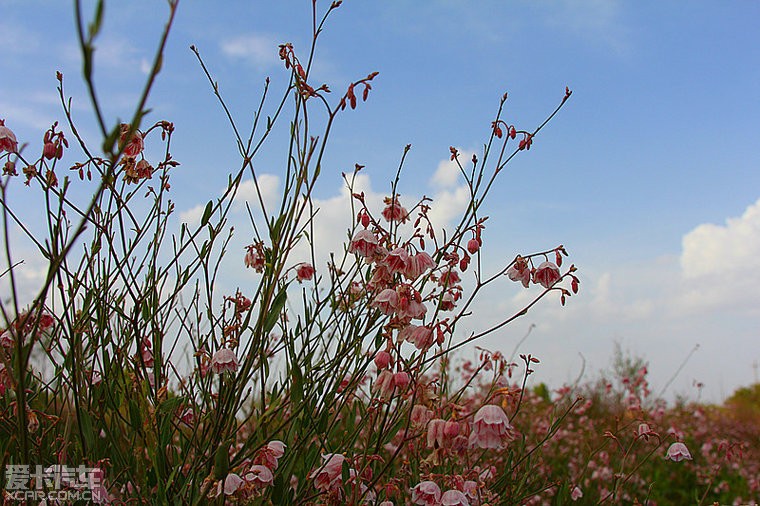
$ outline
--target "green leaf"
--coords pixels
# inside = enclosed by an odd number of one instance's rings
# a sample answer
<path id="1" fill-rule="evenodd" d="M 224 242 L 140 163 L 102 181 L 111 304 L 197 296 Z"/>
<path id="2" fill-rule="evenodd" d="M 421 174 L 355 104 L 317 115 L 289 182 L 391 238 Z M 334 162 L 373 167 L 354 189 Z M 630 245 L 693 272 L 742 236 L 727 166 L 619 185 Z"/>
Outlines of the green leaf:
<path id="1" fill-rule="evenodd" d="M 210 218 L 213 208 L 213 204 L 211 200 L 207 203 L 201 221 L 201 226 L 205 226 L 208 222 Z"/>
<path id="2" fill-rule="evenodd" d="M 89 450 L 87 451 L 91 452 L 93 451 L 94 441 L 94 434 L 92 424 L 92 420 L 90 414 L 84 409 L 79 412 L 79 418 L 82 434 Z"/>
<path id="3" fill-rule="evenodd" d="M 291 396 L 293 401 L 295 405 L 300 405 L 303 399 L 303 377 L 301 373 L 300 369 L 297 364 L 294 364 L 292 371 L 293 379 L 291 389 Z"/>
<path id="4" fill-rule="evenodd" d="M 158 412 L 162 414 L 169 414 L 174 413 L 179 406 L 183 403 L 185 399 L 184 396 L 175 396 L 177 397 L 172 397 L 165 400 L 159 405 Z"/>
<path id="5" fill-rule="evenodd" d="M 98 236 L 95 240 L 94 238 L 91 248 L 90 256 L 92 257 L 97 254 L 100 250 L 101 249 L 101 245 L 100 236 Z"/>
<path id="6" fill-rule="evenodd" d="M 274 326 L 283 310 L 287 297 L 287 287 L 284 287 L 275 297 L 269 311 L 265 317 L 263 324 L 264 335 L 270 332 Z"/>
<path id="7" fill-rule="evenodd" d="M 139 408 L 134 400 L 130 399 L 129 402 L 128 407 L 132 429 L 132 430 L 137 431 L 141 428 L 142 422 L 142 418 L 140 414 Z"/>
<path id="8" fill-rule="evenodd" d="M 222 443 L 217 450 L 215 456 L 214 477 L 217 479 L 224 479 L 228 475 L 229 469 L 229 451 L 230 443 Z"/>
<path id="9" fill-rule="evenodd" d="M 351 485 L 349 482 L 350 478 L 350 473 L 348 461 L 344 460 L 342 463 L 342 467 L 341 472 L 342 479 L 344 492 L 346 497 L 349 497 L 351 493 L 350 489 Z"/>
<path id="10" fill-rule="evenodd" d="M 326 433 L 327 429 L 330 419 L 330 411 L 325 410 L 317 423 L 317 431 L 320 433 Z"/>
<path id="11" fill-rule="evenodd" d="M 282 504 L 283 493 L 285 488 L 284 484 L 284 480 L 281 473 L 278 473 L 275 477 L 273 484 L 273 487 L 271 495 L 271 499 L 273 504 Z"/>
<path id="12" fill-rule="evenodd" d="M 274 221 L 270 235 L 273 244 L 278 242 L 282 227 L 285 219 L 285 215 L 283 214 L 278 217 L 276 221 Z"/>
<path id="13" fill-rule="evenodd" d="M 104 12 L 104 4 L 103 0 L 99 0 L 96 9 L 95 17 L 92 23 L 88 26 L 89 38 L 91 41 L 98 34 L 102 25 L 103 16 Z"/>

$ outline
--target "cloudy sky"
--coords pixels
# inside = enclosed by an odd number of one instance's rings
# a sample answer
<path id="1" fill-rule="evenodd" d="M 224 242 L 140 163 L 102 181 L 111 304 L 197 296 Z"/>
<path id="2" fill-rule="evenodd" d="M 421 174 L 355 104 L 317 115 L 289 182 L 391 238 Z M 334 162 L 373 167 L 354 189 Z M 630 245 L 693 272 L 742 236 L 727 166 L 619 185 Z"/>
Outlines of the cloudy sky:
<path id="1" fill-rule="evenodd" d="M 413 144 L 399 190 L 408 205 L 424 194 L 433 198 L 436 215 L 442 224 L 462 210 L 465 189 L 446 162 L 451 145 L 465 152 L 480 152 L 502 93 L 509 92 L 505 120 L 529 130 L 539 124 L 561 99 L 566 85 L 575 92 L 565 108 L 539 135 L 531 150 L 513 161 L 486 206 L 491 218 L 484 234 L 484 262 L 494 268 L 518 254 L 565 244 L 579 270 L 583 290 L 563 309 L 555 299 L 480 344 L 509 353 L 533 322 L 537 326 L 520 349 L 543 359 L 535 380 L 557 385 L 575 378 L 584 363 L 587 376 L 609 365 L 615 342 L 648 359 L 655 393 L 664 388 L 685 358 L 699 345 L 666 393 L 696 396 L 693 381 L 705 383 L 703 398 L 718 401 L 740 386 L 756 382 L 760 357 L 760 153 L 757 147 L 760 112 L 760 40 L 755 33 L 760 7 L 757 2 L 622 2 L 614 0 L 379 2 L 348 0 L 329 21 L 318 50 L 312 78 L 337 90 L 373 71 L 380 71 L 368 102 L 342 116 L 335 128 L 317 197 L 323 209 L 318 246 L 338 249 L 347 215 L 340 173 L 359 163 L 366 166 L 361 185 L 377 200 L 387 193 L 404 145 Z M 197 45 L 239 122 L 247 123 L 259 99 L 264 79 L 270 76 L 274 90 L 288 79 L 277 56 L 277 45 L 289 41 L 304 55 L 310 39 L 310 4 L 307 0 L 203 2 L 181 1 L 162 72 L 149 104 L 150 120 L 169 119 L 177 126 L 172 155 L 183 164 L 172 180 L 172 193 L 183 218 L 190 221 L 239 166 L 231 131 L 189 46 Z M 56 94 L 55 70 L 62 71 L 83 135 L 97 138 L 81 80 L 72 8 L 67 2 L 4 0 L 0 32 L 0 119 L 34 150 L 52 121 L 63 120 Z M 167 11 L 164 1 L 140 1 L 107 3 L 103 36 L 99 39 L 94 74 L 111 121 L 130 116 Z M 515 312 L 530 294 L 503 283 L 478 308 L 485 323 Z M 278 191 L 284 135 L 278 135 L 256 163 L 273 195 Z M 256 283 L 256 276 L 231 263 L 226 278 L 231 283 Z M 246 242 L 245 213 L 241 204 L 236 209 L 241 245 Z"/>

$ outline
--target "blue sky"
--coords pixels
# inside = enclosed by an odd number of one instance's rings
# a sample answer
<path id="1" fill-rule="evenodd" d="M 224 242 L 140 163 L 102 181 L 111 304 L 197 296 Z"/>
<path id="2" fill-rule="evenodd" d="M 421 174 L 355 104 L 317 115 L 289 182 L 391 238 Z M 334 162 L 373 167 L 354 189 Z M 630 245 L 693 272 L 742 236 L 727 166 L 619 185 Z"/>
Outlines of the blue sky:
<path id="1" fill-rule="evenodd" d="M 583 291 L 564 308 L 551 300 L 506 331 L 485 340 L 483 346 L 510 352 L 532 322 L 538 325 L 522 348 L 544 359 L 536 378 L 556 385 L 575 377 L 585 356 L 587 373 L 607 366 L 615 341 L 648 359 L 656 393 L 696 344 L 700 345 L 668 392 L 694 395 L 693 380 L 705 383 L 704 396 L 714 401 L 755 380 L 752 364 L 760 358 L 760 154 L 757 148 L 760 112 L 760 40 L 755 33 L 760 7 L 756 2 L 622 2 L 614 0 L 474 2 L 377 2 L 348 0 L 332 17 L 321 40 L 313 76 L 337 91 L 375 69 L 380 72 L 368 102 L 338 120 L 318 197 L 328 208 L 342 201 L 339 175 L 357 163 L 366 164 L 367 188 L 379 197 L 386 192 L 405 144 L 413 144 L 400 190 L 411 199 L 424 193 L 437 199 L 443 218 L 459 209 L 461 182 L 445 177 L 448 146 L 479 152 L 501 96 L 507 90 L 506 121 L 528 129 L 540 123 L 562 98 L 566 84 L 575 92 L 565 108 L 537 138 L 530 152 L 516 159 L 487 206 L 491 217 L 484 235 L 486 259 L 493 267 L 517 254 L 564 244 L 580 269 Z M 172 153 L 184 166 L 174 177 L 172 192 L 178 208 L 188 218 L 239 165 L 230 131 L 189 46 L 197 45 L 239 121 L 251 116 L 266 75 L 276 88 L 288 79 L 277 57 L 277 45 L 286 41 L 305 52 L 309 41 L 310 1 L 201 2 L 184 0 L 179 8 L 164 67 L 149 104 L 154 110 L 149 120 L 169 119 L 177 126 Z M 38 142 L 51 121 L 63 119 L 56 97 L 54 72 L 63 71 L 83 133 L 95 134 L 80 76 L 72 7 L 66 2 L 5 0 L 1 22 L 0 115 L 21 141 Z M 128 117 L 167 11 L 163 1 L 109 2 L 94 71 L 111 119 Z M 504 284 L 481 307 L 485 319 L 514 311 L 527 294 Z M 257 162 L 276 181 L 281 135 Z M 341 238 L 326 232 L 321 241 L 330 248 Z M 344 218 L 336 211 L 323 213 L 333 226 Z M 236 273 L 229 280 L 251 279 L 250 273 Z"/>

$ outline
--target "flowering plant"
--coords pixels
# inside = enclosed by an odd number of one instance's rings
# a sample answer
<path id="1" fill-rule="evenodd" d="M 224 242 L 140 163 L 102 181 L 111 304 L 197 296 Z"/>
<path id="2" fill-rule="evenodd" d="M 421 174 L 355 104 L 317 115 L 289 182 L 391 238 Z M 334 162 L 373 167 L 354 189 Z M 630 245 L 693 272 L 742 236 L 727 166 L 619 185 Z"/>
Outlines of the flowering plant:
<path id="1" fill-rule="evenodd" d="M 328 85 L 314 82 L 310 71 L 319 34 L 341 2 L 333 2 L 321 14 L 313 1 L 312 45 L 302 54 L 290 43 L 279 46 L 279 57 L 291 81 L 278 99 L 272 100 L 268 79 L 247 137 L 234 119 L 198 49 L 191 47 L 230 121 L 241 161 L 222 195 L 207 202 L 195 223 L 175 223 L 170 181 L 181 165 L 169 152 L 176 126 L 165 120 L 146 126 L 148 98 L 160 66 L 178 3 L 170 0 L 168 21 L 131 121 L 109 121 L 102 110 L 92 76 L 95 43 L 102 21 L 102 1 L 85 30 L 80 2 L 76 2 L 84 73 L 101 138 L 89 139 L 79 132 L 61 73 L 56 74 L 66 127 L 55 124 L 44 134 L 41 152 L 33 155 L 0 120 L 0 156 L 4 159 L 3 212 L 7 246 L 10 226 L 18 227 L 44 258 L 47 276 L 35 297 L 25 302 L 17 289 L 20 269 L 6 247 L 10 302 L 0 301 L 4 321 L 0 354 L 0 421 L 6 463 L 58 465 L 81 461 L 103 470 L 104 486 L 97 501 L 283 504 L 520 504 L 552 497 L 581 499 L 583 470 L 577 467 L 547 478 L 538 461 L 583 404 L 580 398 L 563 397 L 551 406 L 525 386 L 540 359 L 524 354 L 517 363 L 497 352 L 481 350 L 478 362 L 454 368 L 451 353 L 513 322 L 546 296 L 557 295 L 561 305 L 580 288 L 575 266 L 562 266 L 567 252 L 561 244 L 536 253 L 517 252 L 512 260 L 488 275 L 482 257 L 488 246 L 483 205 L 514 158 L 530 150 L 540 131 L 572 95 L 567 87 L 555 110 L 536 128 L 522 129 L 503 118 L 504 93 L 481 154 L 465 160 L 453 146 L 448 152 L 469 189 L 469 204 L 451 231 L 433 222 L 430 211 L 437 204 L 426 198 L 410 203 L 400 191 L 402 168 L 410 146 L 405 147 L 389 193 L 378 207 L 358 187 L 361 164 L 343 177 L 351 196 L 352 225 L 344 247 L 327 255 L 316 250 L 314 194 L 334 123 L 369 97 L 377 72 L 349 83 L 336 98 Z M 234 235 L 227 222 L 235 197 L 246 180 L 255 188 L 248 243 L 235 262 L 249 270 L 256 280 L 231 294 L 217 293 L 217 282 Z M 466 335 L 460 329 L 487 285 L 513 281 L 532 291 L 530 302 L 507 317 Z M 274 204 L 263 197 L 262 176 L 252 163 L 287 111 L 292 113 L 282 193 Z M 14 210 L 10 192 L 18 167 L 45 210 L 46 230 L 35 231 Z M 666 454 L 674 461 L 690 458 L 689 450 L 678 440 Z M 64 162 L 77 147 L 82 158 L 65 169 Z M 655 436 L 642 419 L 637 438 Z M 541 417 L 541 434 L 531 431 L 536 422 L 525 413 Z M 601 499 L 617 497 L 617 486 Z M 263 120 L 271 103 L 275 112 Z"/>

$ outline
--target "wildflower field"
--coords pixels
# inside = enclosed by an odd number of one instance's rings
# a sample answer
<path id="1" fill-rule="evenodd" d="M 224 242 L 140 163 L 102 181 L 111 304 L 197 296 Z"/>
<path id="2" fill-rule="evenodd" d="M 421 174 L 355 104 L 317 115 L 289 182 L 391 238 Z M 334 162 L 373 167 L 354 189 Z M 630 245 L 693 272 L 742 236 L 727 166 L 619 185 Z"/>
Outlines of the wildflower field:
<path id="1" fill-rule="evenodd" d="M 282 91 L 262 82 L 260 104 L 247 123 L 238 123 L 199 48 L 190 48 L 230 124 L 240 161 L 222 195 L 211 194 L 194 223 L 177 222 L 171 184 L 183 177 L 182 153 L 171 148 L 183 126 L 151 113 L 151 89 L 161 77 L 165 46 L 180 2 L 161 2 L 166 18 L 141 94 L 128 119 L 107 117 L 94 77 L 105 2 L 74 3 L 86 97 L 98 132 L 84 134 L 65 86 L 68 75 L 55 74 L 62 116 L 36 139 L 16 138 L 13 117 L 0 111 L 1 210 L 4 236 L 0 277 L 0 486 L 6 504 L 88 502 L 123 504 L 419 505 L 578 504 L 756 504 L 760 497 L 760 384 L 736 391 L 723 405 L 661 400 L 649 390 L 647 361 L 621 350 L 607 372 L 569 384 L 548 386 L 541 381 L 542 357 L 480 347 L 480 340 L 523 317 L 537 304 L 568 305 L 583 295 L 582 266 L 572 265 L 572 245 L 549 244 L 541 251 L 502 251 L 503 265 L 491 271 L 480 259 L 489 246 L 484 230 L 499 230 L 499 218 L 484 215 L 482 204 L 495 196 L 523 157 L 529 156 L 554 117 L 572 104 L 572 90 L 563 87 L 548 100 L 544 122 L 528 125 L 506 113 L 505 103 L 519 99 L 495 89 L 494 117 L 483 118 L 483 150 L 464 157 L 456 147 L 444 148 L 469 189 L 467 210 L 448 229 L 434 222 L 435 200 L 409 201 L 402 192 L 405 160 L 412 146 L 401 146 L 388 193 L 380 205 L 367 199 L 358 182 L 364 167 L 357 162 L 342 174 L 351 202 L 352 226 L 329 252 L 318 251 L 315 235 L 320 214 L 313 200 L 335 122 L 350 122 L 379 86 L 372 68 L 349 83 L 317 83 L 310 74 L 321 34 L 344 7 L 340 2 L 304 2 L 314 12 L 309 48 L 282 43 L 277 56 L 290 84 Z M 478 321 L 475 305 L 491 286 L 524 289 L 530 301 L 477 332 L 461 331 L 465 321 Z M 23 259 L 12 248 L 14 233 L 31 242 L 46 268 L 45 280 L 31 301 L 21 297 Z M 283 190 L 274 203 L 264 198 L 257 154 L 281 136 Z M 227 219 L 243 182 L 252 181 L 256 197 L 246 203 L 251 226 L 233 231 Z M 253 276 L 232 293 L 219 293 L 223 259 L 243 264 Z M 228 248 L 233 234 L 251 238 L 243 252 Z M 21 206 L 35 210 L 45 227 L 31 227 Z"/>

